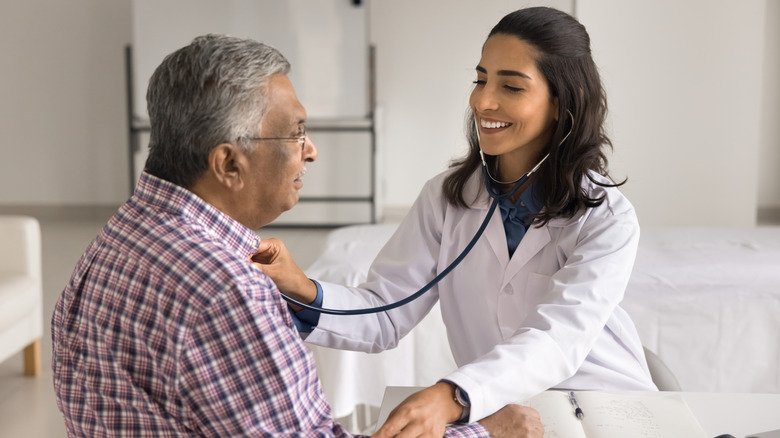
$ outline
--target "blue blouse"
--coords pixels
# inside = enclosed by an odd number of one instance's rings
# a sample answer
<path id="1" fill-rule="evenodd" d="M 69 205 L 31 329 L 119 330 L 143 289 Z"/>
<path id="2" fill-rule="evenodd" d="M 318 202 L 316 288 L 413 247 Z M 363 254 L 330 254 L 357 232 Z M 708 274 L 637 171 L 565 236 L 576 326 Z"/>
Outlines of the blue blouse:
<path id="1" fill-rule="evenodd" d="M 499 205 L 505 230 L 510 259 L 524 236 L 533 219 L 533 215 L 540 211 L 540 206 L 533 195 L 534 191 L 533 183 L 522 192 L 516 203 L 507 198 L 502 199 L 499 203 Z"/>

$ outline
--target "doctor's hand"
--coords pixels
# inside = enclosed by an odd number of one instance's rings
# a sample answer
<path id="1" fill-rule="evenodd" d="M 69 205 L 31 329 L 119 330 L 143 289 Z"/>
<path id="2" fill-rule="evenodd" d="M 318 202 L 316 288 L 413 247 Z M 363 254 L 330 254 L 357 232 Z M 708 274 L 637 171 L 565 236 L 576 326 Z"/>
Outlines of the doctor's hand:
<path id="1" fill-rule="evenodd" d="M 490 433 L 495 438 L 513 437 L 526 438 L 542 438 L 544 435 L 544 429 L 539 414 L 535 409 L 528 407 L 514 404 L 510 404 L 491 415 L 479 421 Z"/>
<path id="2" fill-rule="evenodd" d="M 262 239 L 256 253 L 249 258 L 254 264 L 271 278 L 282 293 L 303 303 L 311 303 L 316 299 L 317 293 L 316 286 L 297 265 L 282 241 L 276 238 Z M 295 306 L 291 306 L 296 310 L 300 310 Z"/>
<path id="3" fill-rule="evenodd" d="M 444 434 L 446 425 L 458 419 L 462 412 L 462 407 L 454 400 L 454 387 L 447 382 L 439 382 L 432 386 L 417 392 L 407 398 L 389 414 L 387 421 L 381 426 L 373 436 L 374 438 L 407 437 L 432 437 L 441 438 Z"/>

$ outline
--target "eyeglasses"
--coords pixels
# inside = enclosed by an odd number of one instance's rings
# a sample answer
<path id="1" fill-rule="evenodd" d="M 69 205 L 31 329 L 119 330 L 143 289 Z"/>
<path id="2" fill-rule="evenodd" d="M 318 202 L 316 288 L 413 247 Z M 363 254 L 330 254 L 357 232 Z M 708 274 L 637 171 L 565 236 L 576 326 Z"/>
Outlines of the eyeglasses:
<path id="1" fill-rule="evenodd" d="M 307 134 L 304 127 L 304 132 L 300 136 L 294 137 L 242 137 L 241 140 L 252 141 L 291 141 L 298 142 L 302 150 L 304 149 L 307 136 Z"/>

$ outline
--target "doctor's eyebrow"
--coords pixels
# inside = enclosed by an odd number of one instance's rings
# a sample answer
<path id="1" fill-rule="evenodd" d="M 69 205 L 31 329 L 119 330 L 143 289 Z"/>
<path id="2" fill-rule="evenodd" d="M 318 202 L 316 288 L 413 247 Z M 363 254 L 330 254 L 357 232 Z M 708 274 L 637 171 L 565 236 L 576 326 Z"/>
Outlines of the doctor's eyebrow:
<path id="1" fill-rule="evenodd" d="M 514 76 L 521 77 L 527 79 L 532 80 L 532 78 L 526 74 L 518 71 L 510 70 L 499 70 L 496 75 L 503 76 Z M 487 74 L 486 69 L 478 65 L 476 68 L 477 71 L 482 73 Z"/>

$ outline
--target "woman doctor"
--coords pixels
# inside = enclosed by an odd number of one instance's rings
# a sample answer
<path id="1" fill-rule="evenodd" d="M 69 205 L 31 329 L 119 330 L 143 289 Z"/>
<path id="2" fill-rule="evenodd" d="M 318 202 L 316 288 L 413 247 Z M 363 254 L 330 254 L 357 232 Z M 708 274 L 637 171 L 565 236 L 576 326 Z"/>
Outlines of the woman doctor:
<path id="1" fill-rule="evenodd" d="M 405 306 L 381 313 L 360 316 L 298 315 L 316 325 L 306 339 L 309 343 L 342 349 L 376 352 L 391 348 L 421 320 L 439 299 L 453 357 L 460 368 L 404 401 L 377 433 L 381 436 L 443 430 L 446 423 L 475 421 L 550 388 L 589 390 L 654 390 L 636 328 L 620 305 L 631 272 L 640 232 L 634 209 L 609 178 L 604 148 L 612 147 L 603 127 L 607 110 L 605 94 L 590 51 L 588 34 L 583 26 L 568 14 L 546 7 L 522 9 L 507 15 L 490 31 L 476 69 L 468 124 L 470 149 L 466 157 L 454 163 L 450 169 L 428 181 L 410 211 L 372 265 L 366 282 L 357 288 L 310 281 L 294 263 L 279 240 L 264 241 L 255 259 L 285 294 L 304 302 L 337 309 L 362 308 L 390 303 L 410 295 L 458 257 L 480 225 L 491 202 L 490 191 L 501 194 L 541 162 L 539 168 L 517 192 L 500 202 L 500 215 L 495 214 L 466 260 L 427 294 Z"/>

